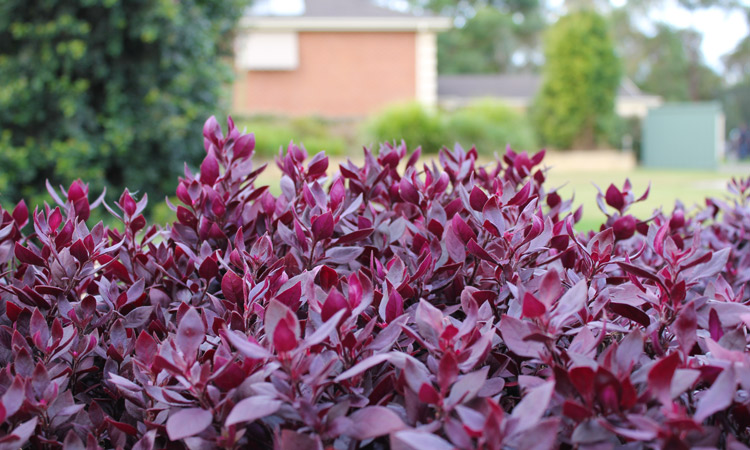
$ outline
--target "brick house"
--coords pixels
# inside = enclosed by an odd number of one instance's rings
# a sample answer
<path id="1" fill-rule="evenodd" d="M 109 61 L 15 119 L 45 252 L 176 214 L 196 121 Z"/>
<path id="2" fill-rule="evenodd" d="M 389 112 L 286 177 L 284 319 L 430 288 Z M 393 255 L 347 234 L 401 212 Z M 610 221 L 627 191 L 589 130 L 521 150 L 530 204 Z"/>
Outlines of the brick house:
<path id="1" fill-rule="evenodd" d="M 353 118 L 366 116 L 393 102 L 415 100 L 432 107 L 437 103 L 437 65 L 436 32 L 451 28 L 450 18 L 431 16 L 416 16 L 377 6 L 368 0 L 256 0 L 255 5 L 241 21 L 235 42 L 234 79 L 232 109 L 235 114 L 317 115 L 326 117 Z"/>

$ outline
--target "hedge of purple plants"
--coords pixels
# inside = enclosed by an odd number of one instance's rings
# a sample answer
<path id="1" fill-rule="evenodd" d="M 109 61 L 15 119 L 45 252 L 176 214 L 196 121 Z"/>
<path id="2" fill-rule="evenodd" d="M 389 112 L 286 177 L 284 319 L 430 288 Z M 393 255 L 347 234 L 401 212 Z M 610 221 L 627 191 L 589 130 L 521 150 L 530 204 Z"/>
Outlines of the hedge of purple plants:
<path id="1" fill-rule="evenodd" d="M 406 146 L 383 145 L 377 155 L 366 149 L 363 166 L 348 162 L 331 171 L 322 152 L 308 160 L 305 149 L 292 144 L 276 161 L 283 174 L 279 197 L 253 182 L 264 168 L 252 165 L 254 135 L 238 132 L 230 118 L 226 135 L 213 117 L 204 125 L 206 156 L 197 175 L 186 170 L 177 187 L 176 222 L 163 228 L 148 224 L 142 214 L 148 200 L 125 191 L 113 206 L 90 198 L 87 185 L 78 180 L 61 192 L 47 186 L 56 204 L 29 211 L 24 202 L 0 213 L 0 449 L 188 448 L 369 449 L 484 449 L 745 447 L 750 437 L 750 359 L 746 350 L 750 311 L 745 286 L 750 277 L 750 178 L 730 182 L 727 202 L 707 200 L 705 207 L 688 213 L 679 203 L 672 213 L 637 219 L 627 211 L 639 198 L 627 182 L 597 196 L 606 220 L 599 233 L 574 230 L 582 211 L 545 184 L 544 151 L 531 156 L 510 151 L 489 167 L 478 166 L 476 150 L 442 149 L 438 161 L 419 166 L 419 150 L 407 158 Z M 86 222 L 93 207 L 105 207 L 123 226 L 111 227 Z"/>

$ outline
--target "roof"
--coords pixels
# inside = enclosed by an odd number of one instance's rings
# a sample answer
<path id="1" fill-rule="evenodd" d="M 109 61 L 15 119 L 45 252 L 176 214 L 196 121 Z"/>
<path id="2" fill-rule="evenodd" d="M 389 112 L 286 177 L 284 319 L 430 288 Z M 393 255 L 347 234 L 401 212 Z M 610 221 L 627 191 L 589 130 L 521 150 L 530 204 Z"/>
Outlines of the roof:
<path id="1" fill-rule="evenodd" d="M 379 6 L 368 0 L 257 0 L 252 8 L 250 14 L 260 16 L 285 16 L 310 17 L 414 17 L 410 14 Z"/>
<path id="2" fill-rule="evenodd" d="M 463 75 L 442 75 L 438 77 L 438 97 L 462 98 L 494 97 L 524 100 L 533 98 L 541 87 L 542 81 L 542 75 L 527 73 L 518 74 L 497 74 L 479 75 L 475 74 Z M 618 90 L 618 97 L 650 97 L 650 95 L 643 93 L 629 78 L 623 78 Z"/>
<path id="3" fill-rule="evenodd" d="M 436 31 L 449 29 L 453 24 L 450 18 L 426 14 L 416 15 L 380 6 L 369 0 L 256 0 L 246 16 L 241 19 L 240 25 L 249 28 L 297 30 L 361 30 L 365 31 L 408 30 L 432 30 Z"/>

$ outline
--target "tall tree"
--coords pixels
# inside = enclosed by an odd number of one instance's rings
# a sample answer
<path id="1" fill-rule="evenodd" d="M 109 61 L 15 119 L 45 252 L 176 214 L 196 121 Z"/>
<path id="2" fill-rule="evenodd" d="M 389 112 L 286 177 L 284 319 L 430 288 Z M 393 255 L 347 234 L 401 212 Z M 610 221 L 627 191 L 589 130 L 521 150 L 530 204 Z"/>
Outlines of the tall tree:
<path id="1" fill-rule="evenodd" d="M 119 190 L 126 185 L 160 195 L 171 189 L 175 170 L 185 159 L 195 161 L 201 154 L 200 124 L 221 106 L 220 97 L 232 73 L 221 57 L 230 48 L 227 34 L 241 14 L 246 0 L 3 0 L 0 4 L 0 188 L 3 198 L 34 197 L 47 178 L 53 182 L 66 183 L 80 176 L 92 181 L 95 189 L 107 184 Z"/>
<path id="2" fill-rule="evenodd" d="M 547 31 L 545 38 L 545 63 L 543 71 L 544 81 L 532 115 L 543 143 L 562 149 L 575 148 L 595 148 L 603 138 L 614 116 L 614 102 L 621 75 L 620 61 L 616 53 L 608 22 L 604 17 L 592 10 L 582 9 L 563 17 Z"/>
<path id="3" fill-rule="evenodd" d="M 546 26 L 542 2 L 534 0 L 409 0 L 413 10 L 425 10 L 456 18 L 456 27 L 439 35 L 438 46 L 439 73 L 493 73 L 523 70 L 536 70 L 540 61 L 539 45 L 541 33 Z"/>
<path id="4" fill-rule="evenodd" d="M 648 92 L 660 95 L 667 101 L 697 101 L 715 98 L 721 87 L 721 78 L 704 62 L 700 48 L 702 37 L 697 31 L 689 29 L 676 29 L 665 24 L 657 24 L 657 34 L 645 42 L 644 54 L 634 78 L 637 84 L 643 89 Z"/>
<path id="5" fill-rule="evenodd" d="M 442 33 L 438 37 L 438 72 L 445 74 L 468 73 L 494 73 L 508 71 L 512 64 L 512 56 L 517 47 L 514 35 L 514 23 L 510 15 L 492 7 L 482 7 L 461 27 Z"/>
<path id="6" fill-rule="evenodd" d="M 662 96 L 666 101 L 698 101 L 714 99 L 721 89 L 722 83 L 721 77 L 707 65 L 701 51 L 702 35 L 697 31 L 689 28 L 681 29 L 662 23 L 653 23 L 654 32 L 647 33 L 635 24 L 641 24 L 649 8 L 644 5 L 632 10 L 629 6 L 612 10 L 611 19 L 618 52 L 622 58 L 626 75 L 646 92 Z"/>

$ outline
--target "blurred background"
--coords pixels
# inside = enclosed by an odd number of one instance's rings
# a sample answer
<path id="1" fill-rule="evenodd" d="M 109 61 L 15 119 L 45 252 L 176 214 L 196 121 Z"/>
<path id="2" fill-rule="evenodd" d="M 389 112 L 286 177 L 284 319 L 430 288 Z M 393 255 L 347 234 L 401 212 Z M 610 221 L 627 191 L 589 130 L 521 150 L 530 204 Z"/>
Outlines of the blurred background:
<path id="1" fill-rule="evenodd" d="M 410 149 L 421 146 L 428 158 L 444 145 L 474 146 L 487 161 L 510 145 L 515 151 L 549 150 L 550 182 L 585 205 L 583 227 L 596 227 L 601 220 L 594 207 L 596 187 L 630 178 L 637 190 L 653 184 L 651 200 L 639 206 L 645 216 L 655 207 L 671 208 L 677 197 L 689 204 L 720 193 L 729 176 L 750 173 L 750 31 L 750 2 L 727 0 L 548 1 L 536 0 L 3 0 L 0 4 L 0 202 L 7 207 L 22 198 L 32 203 L 46 201 L 45 180 L 67 186 L 77 177 L 89 182 L 94 193 L 107 186 L 111 200 L 125 187 L 151 197 L 153 204 L 173 193 L 184 162 L 194 169 L 203 157 L 202 124 L 208 116 L 232 114 L 237 125 L 255 133 L 257 158 L 272 158 L 294 138 L 312 154 L 322 151 L 339 158 L 360 158 L 362 145 L 404 139 Z M 157 205 L 150 211 L 155 220 L 167 221 L 170 211 Z M 264 180 L 276 190 L 277 176 L 269 169 Z"/>

